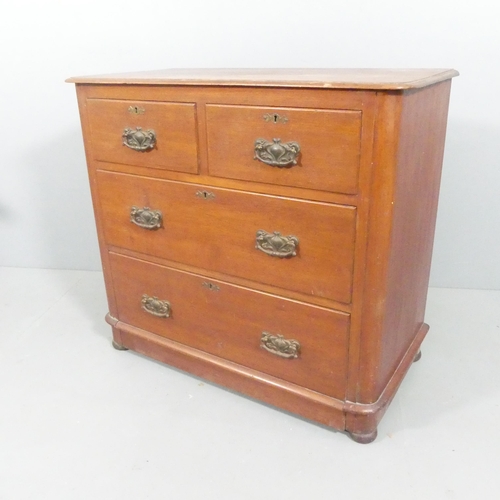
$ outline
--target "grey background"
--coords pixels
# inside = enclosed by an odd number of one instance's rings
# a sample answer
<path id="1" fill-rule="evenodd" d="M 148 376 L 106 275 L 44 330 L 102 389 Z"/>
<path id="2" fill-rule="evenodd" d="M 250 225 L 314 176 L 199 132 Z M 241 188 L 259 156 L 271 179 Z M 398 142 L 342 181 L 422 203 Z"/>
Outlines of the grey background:
<path id="1" fill-rule="evenodd" d="M 500 36 L 493 2 L 483 0 L 474 2 L 439 0 L 406 3 L 399 0 L 367 1 L 222 1 L 136 1 L 86 0 L 37 2 L 21 0 L 3 8 L 0 24 L 2 150 L 0 176 L 0 266 L 98 270 L 100 266 L 74 87 L 63 80 L 76 75 L 182 67 L 455 67 L 462 75 L 453 81 L 445 159 L 431 279 L 432 286 L 500 289 L 498 214 L 499 210 L 500 104 L 496 91 L 500 80 Z"/>

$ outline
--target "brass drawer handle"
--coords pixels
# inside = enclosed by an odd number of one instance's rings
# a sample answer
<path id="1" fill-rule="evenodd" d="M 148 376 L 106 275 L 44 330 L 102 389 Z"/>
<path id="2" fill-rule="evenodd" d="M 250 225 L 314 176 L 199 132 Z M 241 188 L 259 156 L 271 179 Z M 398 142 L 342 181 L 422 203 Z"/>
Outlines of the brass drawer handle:
<path id="1" fill-rule="evenodd" d="M 300 351 L 300 343 L 293 339 L 286 339 L 281 335 L 273 335 L 267 332 L 262 332 L 260 346 L 272 354 L 285 358 L 290 359 L 298 358 Z"/>
<path id="2" fill-rule="evenodd" d="M 122 135 L 123 143 L 126 146 L 136 151 L 142 152 L 147 151 L 154 148 L 156 141 L 156 134 L 154 130 L 150 129 L 143 131 L 141 127 L 136 127 L 136 131 L 130 128 L 125 128 Z"/>
<path id="3" fill-rule="evenodd" d="M 256 248 L 261 251 L 271 256 L 282 258 L 290 257 L 298 255 L 296 251 L 299 241 L 297 237 L 292 235 L 286 236 L 282 236 L 280 232 L 269 233 L 263 230 L 259 230 L 256 234 Z"/>
<path id="4" fill-rule="evenodd" d="M 281 143 L 281 139 L 275 138 L 272 143 L 264 139 L 256 139 L 254 147 L 255 159 L 259 160 L 268 165 L 279 167 L 290 167 L 296 165 L 298 161 L 298 157 L 300 153 L 300 145 L 296 142 L 291 142 Z"/>
<path id="5" fill-rule="evenodd" d="M 130 213 L 130 221 L 140 227 L 151 230 L 157 229 L 161 227 L 162 223 L 162 212 L 159 210 L 152 210 L 148 207 L 140 208 L 132 205 Z"/>
<path id="6" fill-rule="evenodd" d="M 154 296 L 152 297 L 145 294 L 141 298 L 142 309 L 151 314 L 158 317 L 168 318 L 171 314 L 171 304 L 165 300 L 161 300 Z"/>

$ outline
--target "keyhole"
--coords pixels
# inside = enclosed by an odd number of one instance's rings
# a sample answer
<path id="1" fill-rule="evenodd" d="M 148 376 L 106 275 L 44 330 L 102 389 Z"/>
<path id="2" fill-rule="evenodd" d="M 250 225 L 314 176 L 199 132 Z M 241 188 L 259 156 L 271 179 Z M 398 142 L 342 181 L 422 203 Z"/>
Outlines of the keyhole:
<path id="1" fill-rule="evenodd" d="M 145 113 L 145 109 L 138 106 L 129 106 L 128 111 L 129 113 L 134 114 L 143 114 Z"/>
<path id="2" fill-rule="evenodd" d="M 216 285 L 209 282 L 204 282 L 203 281 L 202 286 L 207 288 L 212 291 L 218 292 L 220 289 L 220 287 Z"/>
<path id="3" fill-rule="evenodd" d="M 198 191 L 194 194 L 196 194 L 196 196 L 205 200 L 211 200 L 215 198 L 215 194 L 211 192 L 203 191 Z"/>
<path id="4" fill-rule="evenodd" d="M 277 123 L 279 119 L 279 115 L 275 113 L 273 116 L 273 119 L 274 123 Z"/>

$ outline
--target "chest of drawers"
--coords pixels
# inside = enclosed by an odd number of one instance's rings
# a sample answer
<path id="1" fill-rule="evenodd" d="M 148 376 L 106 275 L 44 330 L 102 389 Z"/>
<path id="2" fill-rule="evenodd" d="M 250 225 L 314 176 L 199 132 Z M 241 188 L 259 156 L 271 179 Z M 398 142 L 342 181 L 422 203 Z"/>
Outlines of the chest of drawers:
<path id="1" fill-rule="evenodd" d="M 358 442 L 375 440 L 378 423 L 419 350 L 429 326 L 423 323 L 429 274 L 451 80 L 458 72 L 449 70 L 174 70 L 168 71 L 69 79 L 76 84 L 109 307 L 108 322 L 112 326 L 114 347 L 133 350 L 304 417 L 350 434 Z"/>

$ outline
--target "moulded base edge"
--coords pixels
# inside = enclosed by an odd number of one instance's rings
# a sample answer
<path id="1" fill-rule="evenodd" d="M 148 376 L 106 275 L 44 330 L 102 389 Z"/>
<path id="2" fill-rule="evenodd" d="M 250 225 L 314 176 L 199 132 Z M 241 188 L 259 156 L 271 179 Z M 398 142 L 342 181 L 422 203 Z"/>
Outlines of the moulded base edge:
<path id="1" fill-rule="evenodd" d="M 114 342 L 119 346 L 133 350 L 144 355 L 271 405 L 334 429 L 349 433 L 355 441 L 365 443 L 375 439 L 377 426 L 419 350 L 422 341 L 429 327 L 423 324 L 410 347 L 378 400 L 371 405 L 339 400 L 210 354 L 157 335 L 119 321 L 108 314 L 105 320 L 112 326 Z"/>

